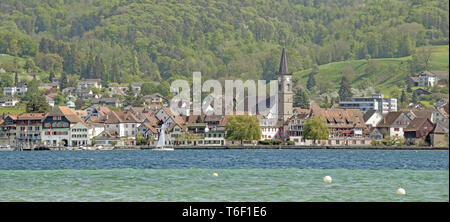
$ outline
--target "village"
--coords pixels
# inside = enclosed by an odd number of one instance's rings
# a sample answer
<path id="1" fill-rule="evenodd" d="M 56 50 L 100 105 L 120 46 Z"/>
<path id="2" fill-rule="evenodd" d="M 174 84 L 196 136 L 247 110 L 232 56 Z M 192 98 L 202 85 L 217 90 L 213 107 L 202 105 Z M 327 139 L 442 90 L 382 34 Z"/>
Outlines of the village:
<path id="1" fill-rule="evenodd" d="M 293 93 L 290 81 L 292 73 L 288 71 L 286 55 L 283 48 L 278 75 L 278 106 L 276 115 L 256 113 L 261 133 L 259 140 L 239 140 L 227 139 L 227 122 L 233 115 L 204 113 L 195 116 L 192 109 L 187 113 L 175 115 L 169 106 L 169 100 L 160 94 L 156 93 L 144 96 L 140 94 L 142 83 L 136 82 L 126 86 L 108 86 L 107 90 L 112 97 L 104 97 L 92 91 L 106 90 L 100 79 L 86 79 L 78 82 L 77 87 L 60 88 L 60 78 L 53 78 L 51 83 L 41 83 L 39 90 L 45 90 L 44 94 L 51 111 L 44 113 L 0 113 L 0 146 L 4 149 L 19 150 L 60 149 L 135 149 L 155 147 L 163 124 L 167 125 L 167 144 L 177 147 L 214 148 L 238 146 L 276 145 L 303 146 L 338 146 L 343 147 L 392 146 L 448 147 L 449 115 L 449 103 L 445 98 L 435 102 L 432 108 L 412 107 L 405 109 L 398 109 L 396 98 L 384 98 L 384 94 L 373 94 L 369 97 L 354 97 L 349 101 L 342 101 L 330 108 L 322 108 L 312 100 L 308 109 L 293 106 Z M 328 130 L 328 139 L 307 139 L 304 135 L 304 124 L 312 117 L 319 117 L 325 120 Z M 3 107 L 12 106 L 19 102 L 16 96 L 27 92 L 26 84 L 3 88 L 4 98 L 0 99 Z M 434 86 L 438 81 L 432 72 L 424 71 L 416 78 L 411 79 L 416 86 Z M 143 104 L 136 106 L 124 104 L 118 97 L 130 93 L 143 100 Z M 58 92 L 65 96 L 65 106 L 56 105 L 53 99 Z M 74 101 L 87 100 L 91 106 L 79 110 Z M 208 110 L 214 111 L 213 104 L 207 104 Z M 252 115 L 248 109 L 246 115 Z M 420 93 L 427 93 L 423 89 Z"/>

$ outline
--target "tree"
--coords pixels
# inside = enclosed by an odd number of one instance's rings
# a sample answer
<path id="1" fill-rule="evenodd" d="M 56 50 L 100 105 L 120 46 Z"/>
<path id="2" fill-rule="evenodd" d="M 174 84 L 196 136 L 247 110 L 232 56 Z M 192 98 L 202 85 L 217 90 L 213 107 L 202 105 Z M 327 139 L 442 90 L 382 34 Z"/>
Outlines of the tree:
<path id="1" fill-rule="evenodd" d="M 403 103 L 407 101 L 407 99 L 406 94 L 404 89 L 403 88 L 401 95 L 400 102 Z"/>
<path id="2" fill-rule="evenodd" d="M 49 82 L 53 82 L 52 81 L 55 76 L 54 72 L 52 70 L 49 75 L 49 80 L 48 78 Z"/>
<path id="3" fill-rule="evenodd" d="M 62 73 L 61 75 L 60 84 L 60 88 L 61 90 L 67 88 L 68 80 L 67 75 L 66 73 Z"/>
<path id="4" fill-rule="evenodd" d="M 153 93 L 157 92 L 157 87 L 154 83 L 150 82 L 146 82 L 142 84 L 141 89 L 141 94 L 145 95 L 149 95 Z"/>
<path id="5" fill-rule="evenodd" d="M 231 116 L 228 120 L 225 128 L 226 134 L 226 139 L 231 140 L 240 140 L 241 142 L 244 140 L 261 140 L 261 133 L 259 121 L 257 117 L 255 116 L 235 115 L 237 116 Z"/>
<path id="6" fill-rule="evenodd" d="M 340 87 L 338 94 L 339 94 L 340 101 L 347 101 L 351 99 L 353 95 L 351 91 L 351 87 L 349 82 L 345 75 L 343 76 L 341 80 Z"/>
<path id="7" fill-rule="evenodd" d="M 314 144 L 316 143 L 316 140 L 328 140 L 329 136 L 329 130 L 325 120 L 322 118 L 317 116 L 313 116 L 306 121 L 303 127 L 303 137 L 306 139 L 312 139 Z"/>
<path id="8" fill-rule="evenodd" d="M 136 145 L 146 145 L 147 143 L 147 139 L 143 136 L 142 135 L 139 131 L 136 136 Z"/>
<path id="9" fill-rule="evenodd" d="M 416 104 L 418 101 L 418 97 L 415 91 L 414 93 L 413 91 L 412 96 L 412 103 Z"/>
<path id="10" fill-rule="evenodd" d="M 29 101 L 26 106 L 26 112 L 29 113 L 47 113 L 50 109 L 50 107 L 48 103 L 43 95 L 39 93 L 35 94 L 34 94 Z"/>
<path id="11" fill-rule="evenodd" d="M 295 91 L 294 100 L 294 107 L 299 107 L 303 109 L 309 109 L 310 103 L 309 97 L 305 91 L 306 90 L 300 89 Z"/>
<path id="12" fill-rule="evenodd" d="M 125 96 L 125 101 L 126 105 L 129 105 L 137 107 L 142 106 L 144 102 L 144 98 L 143 100 L 142 96 L 136 96 L 135 93 L 134 89 L 133 89 L 131 84 L 129 84 L 128 89 Z"/>
<path id="13" fill-rule="evenodd" d="M 314 78 L 314 74 L 312 71 L 309 75 L 307 82 L 307 89 L 310 90 L 316 85 L 315 76 Z"/>
<path id="14" fill-rule="evenodd" d="M 18 74 L 16 71 L 14 78 L 14 85 L 17 86 L 18 86 L 19 81 Z"/>

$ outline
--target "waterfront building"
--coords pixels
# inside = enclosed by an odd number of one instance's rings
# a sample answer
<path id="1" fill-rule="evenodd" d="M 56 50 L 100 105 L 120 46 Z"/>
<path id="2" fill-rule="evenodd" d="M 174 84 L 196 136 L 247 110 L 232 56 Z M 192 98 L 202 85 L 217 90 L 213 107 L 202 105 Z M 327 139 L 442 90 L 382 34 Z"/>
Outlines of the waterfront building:
<path id="1" fill-rule="evenodd" d="M 427 118 L 422 118 L 418 117 L 411 121 L 409 125 L 404 129 L 404 133 L 405 143 L 407 145 L 414 145 L 427 144 L 426 139 L 429 133 L 433 130 L 434 126 L 432 122 Z"/>
<path id="2" fill-rule="evenodd" d="M 303 125 L 307 119 L 308 119 L 310 114 L 310 109 L 294 108 L 293 112 L 293 116 L 289 119 L 288 125 L 289 131 L 289 140 L 294 142 L 296 146 L 297 145 L 304 145 L 306 141 L 303 137 Z"/>
<path id="3" fill-rule="evenodd" d="M 81 118 L 67 106 L 58 106 L 54 108 L 47 114 L 42 122 L 41 139 L 45 147 L 60 147 L 69 146 L 72 144 L 71 129 L 80 126 L 78 123 L 83 122 Z M 78 139 L 74 139 L 74 141 L 78 141 Z M 82 132 L 87 134 L 89 132 Z M 80 134 L 77 131 L 76 134 Z"/>
<path id="4" fill-rule="evenodd" d="M 113 131 L 117 132 L 120 137 L 135 138 L 136 134 L 137 136 L 138 128 L 142 121 L 139 120 L 132 112 L 128 111 L 112 111 L 108 113 L 107 113 L 105 117 L 105 130 L 109 131 Z M 134 140 L 130 141 L 131 145 L 135 145 Z"/>
<path id="5" fill-rule="evenodd" d="M 411 117 L 407 117 L 407 112 L 395 111 L 397 112 L 390 112 L 384 115 L 383 119 L 376 126 L 381 133 L 382 133 L 385 138 L 386 136 L 403 138 L 404 136 L 404 129 L 409 125 L 412 120 Z"/>
<path id="6" fill-rule="evenodd" d="M 16 139 L 16 126 L 18 114 L 3 114 L 1 119 L 0 122 L 0 144 L 4 145 L 17 146 Z"/>
<path id="7" fill-rule="evenodd" d="M 44 113 L 22 113 L 17 116 L 16 127 L 16 134 L 17 146 L 20 147 L 32 148 L 41 145 L 41 139 L 42 121 L 46 114 Z"/>
<path id="8" fill-rule="evenodd" d="M 449 143 L 449 127 L 448 123 L 446 124 L 442 124 L 439 122 L 437 122 L 434 127 L 433 129 L 428 135 L 427 139 L 433 147 L 448 147 Z"/>
<path id="9" fill-rule="evenodd" d="M 93 127 L 89 126 L 89 125 L 82 121 L 78 122 L 75 122 L 71 124 L 70 129 L 70 145 L 75 147 L 80 146 L 86 146 L 91 145 L 91 139 L 93 136 Z"/>
<path id="10" fill-rule="evenodd" d="M 104 130 L 98 135 L 94 137 L 93 136 L 93 141 L 95 141 L 95 146 L 103 146 L 107 147 L 120 146 L 125 146 L 125 140 L 120 137 L 116 131 Z"/>
<path id="11" fill-rule="evenodd" d="M 365 120 L 364 122 L 363 115 L 359 109 L 325 109 L 321 108 L 316 105 L 312 105 L 311 113 L 310 116 L 318 116 L 323 118 L 326 120 L 329 131 L 329 141 L 322 141 L 321 143 L 325 142 L 328 145 L 369 145 L 370 141 L 365 136 L 363 133 L 366 129 Z"/>
<path id="12" fill-rule="evenodd" d="M 364 113 L 367 111 L 372 110 L 376 110 L 377 112 L 386 113 L 393 111 L 397 111 L 397 99 L 395 98 L 384 98 L 384 94 L 372 94 L 372 96 L 368 98 L 366 97 L 355 97 L 350 100 L 352 101 L 340 101 L 339 104 L 339 108 L 348 109 L 358 109 L 362 112 Z"/>

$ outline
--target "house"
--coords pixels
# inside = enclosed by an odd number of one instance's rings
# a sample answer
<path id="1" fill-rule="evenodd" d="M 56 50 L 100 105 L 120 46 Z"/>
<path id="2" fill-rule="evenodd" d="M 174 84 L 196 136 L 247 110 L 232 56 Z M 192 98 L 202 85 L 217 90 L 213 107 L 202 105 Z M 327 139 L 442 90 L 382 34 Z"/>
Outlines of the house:
<path id="1" fill-rule="evenodd" d="M 288 124 L 288 130 L 289 140 L 294 142 L 297 145 L 302 145 L 306 142 L 303 138 L 303 125 L 305 121 L 309 118 L 310 111 L 309 109 L 305 109 L 294 107 L 293 110 L 293 114 L 291 118 L 289 119 Z M 265 130 L 270 132 L 264 132 L 266 133 L 278 133 L 279 128 L 269 127 L 271 128 L 266 128 Z M 272 135 L 268 134 L 273 138 L 273 134 Z"/>
<path id="2" fill-rule="evenodd" d="M 96 146 L 103 146 L 112 147 L 117 145 L 118 146 L 123 146 L 125 145 L 124 140 L 121 139 L 121 138 L 116 131 L 112 131 L 104 130 L 98 135 L 92 138 Z"/>
<path id="3" fill-rule="evenodd" d="M 107 113 L 105 117 L 106 121 L 104 122 L 105 124 L 105 130 L 109 131 L 113 131 L 117 132 L 120 137 L 134 138 L 137 134 L 138 130 L 138 128 L 142 122 L 136 117 L 135 117 L 133 113 L 129 111 L 112 111 L 108 113 Z M 131 140 L 131 145 L 135 145 L 133 140 L 132 142 Z"/>
<path id="4" fill-rule="evenodd" d="M 211 130 L 206 133 L 205 132 L 205 137 L 203 143 L 204 146 L 223 146 L 226 142 L 225 135 L 226 135 L 225 131 L 221 130 L 219 130 L 213 129 L 215 130 Z"/>
<path id="5" fill-rule="evenodd" d="M 364 112 L 363 118 L 365 122 L 366 126 L 367 126 L 370 128 L 376 127 L 377 124 L 383 119 L 383 115 L 375 110 L 370 110 L 365 113 Z"/>
<path id="6" fill-rule="evenodd" d="M 27 91 L 27 85 L 25 84 L 21 84 L 18 86 L 8 87 L 4 87 L 3 90 L 3 94 L 7 96 L 22 95 L 24 95 Z"/>
<path id="7" fill-rule="evenodd" d="M 41 139 L 42 121 L 46 114 L 44 113 L 22 113 L 17 116 L 16 127 L 16 141 L 18 147 L 26 147 L 30 148 L 38 146 L 41 144 Z"/>
<path id="8" fill-rule="evenodd" d="M 59 83 L 41 83 L 38 88 L 39 90 L 44 89 L 48 90 L 51 89 L 59 89 Z"/>
<path id="9" fill-rule="evenodd" d="M 102 88 L 101 83 L 101 79 L 86 79 L 78 82 L 78 88 L 81 89 L 97 88 L 101 89 Z"/>
<path id="10" fill-rule="evenodd" d="M 13 146 L 17 146 L 16 139 L 16 126 L 18 114 L 6 114 L 2 113 L 2 117 L 0 120 L 0 144 L 10 145 Z"/>
<path id="11" fill-rule="evenodd" d="M 6 97 L 2 98 L 0 98 L 0 107 L 10 107 L 14 106 L 19 102 L 21 101 L 17 98 L 9 96 Z"/>
<path id="12" fill-rule="evenodd" d="M 377 124 L 376 128 L 378 128 L 379 132 L 383 133 L 385 138 L 386 136 L 393 137 L 398 137 L 403 138 L 404 134 L 404 129 L 410 124 L 412 120 L 406 114 L 406 112 L 398 111 L 394 112 L 390 112 L 384 115 L 383 119 Z"/>
<path id="13" fill-rule="evenodd" d="M 108 93 L 111 95 L 125 95 L 125 93 L 128 89 L 128 87 L 124 86 L 110 86 L 108 89 Z"/>
<path id="14" fill-rule="evenodd" d="M 132 88 L 134 91 L 136 95 L 136 96 L 140 94 L 138 93 L 140 93 L 143 82 L 132 82 L 131 84 Z"/>
<path id="15" fill-rule="evenodd" d="M 90 89 L 86 89 L 82 88 L 84 89 L 76 89 L 72 90 L 71 94 L 77 97 L 77 98 L 84 99 L 97 98 L 98 96 L 93 94 L 93 91 Z"/>
<path id="16" fill-rule="evenodd" d="M 435 73 L 428 71 L 424 71 L 420 73 L 418 77 L 418 86 L 427 86 L 432 87 L 436 85 L 437 85 L 438 79 L 437 75 Z"/>
<path id="17" fill-rule="evenodd" d="M 92 116 L 102 117 L 104 116 L 111 111 L 108 107 L 104 106 L 96 105 L 91 105 L 91 106 L 85 109 L 86 113 L 87 113 L 87 117 L 85 118 L 88 118 Z"/>
<path id="18" fill-rule="evenodd" d="M 434 107 L 434 112 L 433 112 L 431 121 L 434 123 L 439 122 L 444 122 L 448 123 L 449 121 L 449 114 L 446 112 L 444 107 Z"/>
<path id="19" fill-rule="evenodd" d="M 448 124 L 444 125 L 446 124 L 436 123 L 432 131 L 428 134 L 428 140 L 433 147 L 448 147 L 449 145 L 449 126 Z"/>
<path id="20" fill-rule="evenodd" d="M 54 77 L 51 79 L 52 84 L 53 83 L 58 83 L 59 85 L 60 81 L 60 78 Z"/>
<path id="21" fill-rule="evenodd" d="M 419 78 L 417 77 L 410 77 L 408 80 L 410 85 L 415 87 L 418 86 L 419 86 Z"/>
<path id="22" fill-rule="evenodd" d="M 92 145 L 91 144 L 91 140 L 93 133 L 93 127 L 89 126 L 89 125 L 82 121 L 78 121 L 80 122 L 75 122 L 71 124 L 70 129 L 70 142 L 71 146 L 75 147 Z"/>
<path id="23" fill-rule="evenodd" d="M 167 129 L 168 133 L 167 137 L 169 141 L 170 144 L 176 144 L 177 142 L 177 137 L 181 134 L 187 131 L 187 128 L 185 124 L 185 120 L 180 116 L 175 116 L 171 111 L 169 107 L 164 107 L 154 112 L 154 116 L 158 122 L 157 123 L 154 127 L 159 131 L 160 131 L 162 124 L 166 123 L 169 125 Z"/>
<path id="24" fill-rule="evenodd" d="M 69 94 L 69 93 L 73 94 L 76 89 L 77 88 L 72 87 L 68 87 L 63 89 L 60 91 L 64 94 Z"/>
<path id="25" fill-rule="evenodd" d="M 49 147 L 57 147 L 68 146 L 76 144 L 81 140 L 85 140 L 86 145 L 90 136 L 88 130 L 84 131 L 77 131 L 72 133 L 71 129 L 77 129 L 81 128 L 86 129 L 89 127 L 85 126 L 81 126 L 79 123 L 84 121 L 80 117 L 67 106 L 57 106 L 50 111 L 46 116 L 42 122 L 42 128 L 41 137 L 44 146 Z M 72 138 L 72 134 L 77 135 L 82 135 L 84 136 Z"/>
<path id="26" fill-rule="evenodd" d="M 433 123 L 427 118 L 422 118 L 418 117 L 413 120 L 410 123 L 404 130 L 404 136 L 406 145 L 422 144 L 424 143 L 426 138 L 428 135 L 433 129 Z"/>
<path id="27" fill-rule="evenodd" d="M 384 128 L 371 128 L 370 130 L 369 137 L 370 139 L 379 140 L 383 139 L 384 135 L 388 135 L 390 133 Z"/>
<path id="28" fill-rule="evenodd" d="M 150 137 L 157 141 L 159 134 L 159 133 L 157 129 L 156 129 L 152 123 L 147 121 L 147 122 L 142 123 L 138 128 L 138 131 L 143 137 L 148 138 Z"/>
<path id="29" fill-rule="evenodd" d="M 46 96 L 45 97 L 45 98 L 50 107 L 54 107 L 55 103 L 54 99 L 52 98 L 54 97 Z"/>
<path id="30" fill-rule="evenodd" d="M 117 107 L 121 107 L 122 105 L 119 98 L 113 97 L 105 97 L 103 98 L 95 98 L 91 99 L 91 104 L 93 105 L 108 106 Z"/>
<path id="31" fill-rule="evenodd" d="M 144 101 L 145 99 L 145 104 L 160 103 L 168 103 L 168 100 L 161 95 L 157 93 L 149 95 L 147 95 L 143 96 Z"/>

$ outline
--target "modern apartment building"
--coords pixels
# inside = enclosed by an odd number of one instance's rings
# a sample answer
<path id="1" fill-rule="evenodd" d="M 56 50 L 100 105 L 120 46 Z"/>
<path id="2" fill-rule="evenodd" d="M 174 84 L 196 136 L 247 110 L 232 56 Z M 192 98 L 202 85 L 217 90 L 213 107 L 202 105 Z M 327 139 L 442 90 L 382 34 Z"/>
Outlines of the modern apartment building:
<path id="1" fill-rule="evenodd" d="M 378 112 L 382 113 L 386 113 L 394 111 L 397 111 L 397 99 L 395 98 L 384 98 L 384 94 L 372 94 L 372 96 L 370 97 L 355 97 L 350 101 L 341 101 L 339 104 L 339 108 L 350 109 L 358 109 L 362 112 L 364 113 L 369 110 L 375 110 Z"/>

